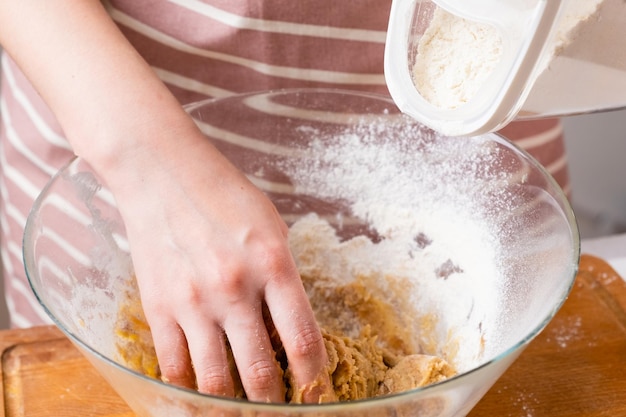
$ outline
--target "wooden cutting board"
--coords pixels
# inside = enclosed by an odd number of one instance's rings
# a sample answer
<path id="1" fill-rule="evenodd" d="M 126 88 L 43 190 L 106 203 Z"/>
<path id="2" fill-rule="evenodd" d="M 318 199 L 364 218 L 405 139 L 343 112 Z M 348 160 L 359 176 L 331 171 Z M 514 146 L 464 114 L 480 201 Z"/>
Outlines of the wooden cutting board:
<path id="1" fill-rule="evenodd" d="M 573 291 L 565 304 L 547 328 L 538 336 L 470 414 L 470 416 L 526 417 L 595 416 L 626 416 L 626 380 L 623 369 L 626 359 L 626 284 L 609 265 L 600 259 L 585 255 L 581 260 L 580 268 Z M 0 417 L 39 416 L 69 417 L 86 416 L 119 417 L 134 417 L 133 413 L 60 331 L 53 327 L 41 327 L 32 329 L 0 331 L 1 377 Z"/>
<path id="2" fill-rule="evenodd" d="M 0 345 L 2 349 L 2 382 L 3 395 L 0 401 L 2 408 L 0 416 L 13 417 L 21 416 L 36 417 L 42 416 L 57 417 L 99 416 L 116 417 L 135 417 L 129 408 L 63 334 L 55 327 L 40 327 L 32 329 L 8 331 L 0 334 Z"/>
<path id="3" fill-rule="evenodd" d="M 626 362 L 626 283 L 605 261 L 583 254 L 573 290 L 565 304 L 543 332 L 533 341 L 470 414 L 471 417 L 482 416 L 562 417 L 569 416 L 626 416 L 626 379 L 624 369 Z"/>

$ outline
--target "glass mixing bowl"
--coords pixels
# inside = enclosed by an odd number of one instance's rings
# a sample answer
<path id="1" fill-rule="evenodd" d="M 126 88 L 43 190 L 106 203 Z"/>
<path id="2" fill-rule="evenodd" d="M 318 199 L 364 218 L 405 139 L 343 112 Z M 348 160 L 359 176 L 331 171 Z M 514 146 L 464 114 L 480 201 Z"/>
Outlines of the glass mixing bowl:
<path id="1" fill-rule="evenodd" d="M 276 405 L 221 398 L 179 388 L 137 373 L 118 363 L 115 330 L 117 315 L 125 296 L 123 285 L 133 274 L 125 232 L 112 195 L 86 162 L 75 158 L 50 181 L 37 200 L 27 222 L 24 239 L 24 261 L 32 289 L 52 319 L 139 416 L 203 415 L 376 416 L 455 416 L 467 414 L 537 334 L 545 327 L 565 300 L 574 281 L 579 255 L 579 237 L 574 217 L 564 193 L 532 157 L 496 134 L 459 138 L 441 136 L 400 113 L 390 99 L 376 95 L 336 90 L 286 90 L 239 95 L 192 104 L 186 108 L 210 141 L 270 197 L 290 227 L 315 213 L 319 220 L 332 227 L 341 243 L 359 241 L 373 252 L 351 265 L 380 275 L 371 291 L 388 292 L 392 305 L 398 294 L 385 284 L 388 276 L 402 277 L 401 296 L 410 302 L 395 306 L 414 323 L 429 323 L 412 336 L 425 353 L 440 355 L 454 365 L 459 374 L 443 382 L 393 395 L 351 402 L 316 405 Z M 294 254 L 299 265 L 305 261 Z"/>

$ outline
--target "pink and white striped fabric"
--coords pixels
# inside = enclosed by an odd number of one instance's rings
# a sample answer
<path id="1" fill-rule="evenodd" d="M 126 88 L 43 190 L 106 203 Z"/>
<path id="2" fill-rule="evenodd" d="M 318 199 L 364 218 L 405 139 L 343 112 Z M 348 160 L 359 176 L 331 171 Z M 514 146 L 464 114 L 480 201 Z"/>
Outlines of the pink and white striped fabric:
<path id="1" fill-rule="evenodd" d="M 183 104 L 211 97 L 226 97 L 237 93 L 281 88 L 320 87 L 360 90 L 387 94 L 383 72 L 383 54 L 390 0 L 353 0 L 349 2 L 330 0 L 203 0 L 111 0 L 104 4 L 121 30 Z M 7 54 L 1 60 L 2 77 L 0 104 L 0 223 L 2 231 L 1 251 L 7 301 L 13 327 L 26 327 L 50 321 L 37 303 L 26 280 L 21 253 L 21 242 L 25 222 L 33 201 L 53 174 L 74 156 L 55 118 Z M 561 125 L 557 119 L 529 122 L 515 122 L 503 130 L 504 134 L 534 155 L 548 170 L 568 193 L 569 187 Z"/>

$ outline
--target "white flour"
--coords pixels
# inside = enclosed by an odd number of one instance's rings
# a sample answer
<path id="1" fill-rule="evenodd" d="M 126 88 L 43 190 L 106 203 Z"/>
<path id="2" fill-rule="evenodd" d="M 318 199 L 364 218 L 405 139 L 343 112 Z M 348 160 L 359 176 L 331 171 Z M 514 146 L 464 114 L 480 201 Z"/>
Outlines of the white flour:
<path id="1" fill-rule="evenodd" d="M 466 20 L 438 8 L 434 12 L 431 23 L 419 40 L 418 51 L 413 68 L 413 78 L 417 89 L 424 98 L 432 104 L 440 108 L 447 109 L 457 108 L 468 102 L 484 84 L 500 61 L 504 42 L 497 30 L 488 24 Z M 602 2 L 607 0 L 573 0 L 568 3 L 560 20 L 552 50 L 552 57 L 561 55 L 569 45 L 584 40 L 584 36 L 580 36 L 587 26 L 592 27 L 598 26 L 597 13 Z M 610 54 L 616 54 L 611 47 L 604 49 L 604 45 L 596 45 Z M 551 59 L 544 62 L 544 73 L 549 71 Z M 538 101 L 555 95 L 551 93 L 534 100 Z M 553 73 L 551 78 L 558 82 L 559 73 Z M 603 30 L 608 34 L 616 29 L 608 27 Z M 622 21 L 617 23 L 620 27 L 624 25 Z M 576 86 L 568 85 L 570 89 Z"/>
<path id="2" fill-rule="evenodd" d="M 554 54 L 558 54 L 561 50 L 572 42 L 576 40 L 576 30 L 582 30 L 582 26 L 589 24 L 594 25 L 598 22 L 590 19 L 598 10 L 600 4 L 607 0 L 571 0 L 568 4 L 560 21 L 555 38 Z"/>
<path id="3" fill-rule="evenodd" d="M 431 23 L 418 43 L 418 51 L 413 68 L 413 78 L 417 89 L 427 101 L 439 108 L 455 108 L 467 102 L 484 83 L 500 60 L 502 53 L 502 40 L 497 30 L 492 26 L 463 19 L 437 8 L 434 13 Z"/>
<path id="4" fill-rule="evenodd" d="M 316 216 L 305 217 L 290 227 L 290 244 L 300 270 L 309 275 L 316 274 L 348 281 L 358 274 L 406 277 L 415 285 L 406 291 L 412 291 L 417 310 L 425 314 L 436 313 L 438 321 L 433 337 L 441 341 L 437 352 L 430 353 L 443 355 L 463 346 L 455 356 L 455 365 L 461 370 L 475 366 L 483 358 L 485 338 L 495 347 L 498 335 L 494 333 L 504 290 L 501 285 L 500 245 L 489 210 L 507 209 L 485 207 L 481 196 L 500 189 L 505 178 L 490 178 L 485 172 L 498 163 L 498 154 L 480 138 L 432 141 L 434 134 L 400 117 L 396 128 L 369 123 L 333 137 L 320 137 L 303 154 L 303 158 L 284 167 L 294 183 L 296 192 L 342 203 L 352 213 L 340 218 L 322 219 Z M 382 238 L 375 243 L 364 235 L 343 241 L 335 233 L 355 221 L 366 222 Z M 504 195 L 501 204 L 506 205 Z"/>

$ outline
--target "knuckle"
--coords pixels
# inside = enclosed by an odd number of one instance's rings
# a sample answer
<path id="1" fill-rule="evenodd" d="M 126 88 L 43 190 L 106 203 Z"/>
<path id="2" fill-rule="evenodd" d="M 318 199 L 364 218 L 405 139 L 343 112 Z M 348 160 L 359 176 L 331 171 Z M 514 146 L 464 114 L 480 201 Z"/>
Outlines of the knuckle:
<path id="1" fill-rule="evenodd" d="M 261 278 L 267 280 L 278 280 L 292 276 L 292 274 L 285 274 L 286 270 L 295 270 L 290 266 L 291 256 L 289 252 L 285 250 L 284 245 L 269 243 L 264 243 L 261 247 L 257 247 L 250 251 L 248 257 L 244 259 L 238 258 L 233 258 L 229 260 L 224 260 L 215 271 L 215 276 L 219 285 L 220 291 L 227 295 L 236 296 L 243 293 L 247 288 L 249 284 L 248 278 L 252 275 L 256 280 Z"/>
<path id="2" fill-rule="evenodd" d="M 274 280 L 279 281 L 292 279 L 296 276 L 291 254 L 285 246 L 283 242 L 276 242 L 265 247 L 258 259 L 261 259 L 262 264 L 261 265 L 267 276 Z M 293 273 L 285 273 L 287 272 L 295 272 Z"/>
<path id="3" fill-rule="evenodd" d="M 206 367 L 197 375 L 197 380 L 198 390 L 204 393 L 208 393 L 214 395 L 229 396 L 233 397 L 234 393 L 233 382 L 228 369 L 220 366 Z"/>
<path id="4" fill-rule="evenodd" d="M 293 357 L 289 359 L 309 359 L 313 357 L 318 357 L 324 348 L 323 338 L 318 328 L 311 324 L 310 325 L 306 325 L 297 332 L 292 342 L 291 347 L 288 351 Z"/>
<path id="5" fill-rule="evenodd" d="M 255 392 L 255 393 L 271 391 L 279 381 L 279 373 L 278 371 L 279 367 L 277 363 L 271 360 L 258 360 L 250 365 L 246 370 L 245 374 L 242 378 L 246 387 L 246 391 Z"/>
<path id="6" fill-rule="evenodd" d="M 216 278 L 218 282 L 218 287 L 220 292 L 232 299 L 238 299 L 245 290 L 246 286 L 245 274 L 241 266 L 235 265 L 229 265 L 223 266 L 216 272 Z"/>

